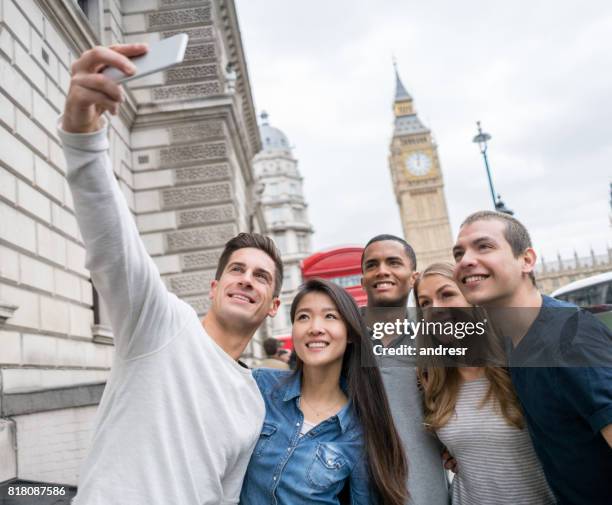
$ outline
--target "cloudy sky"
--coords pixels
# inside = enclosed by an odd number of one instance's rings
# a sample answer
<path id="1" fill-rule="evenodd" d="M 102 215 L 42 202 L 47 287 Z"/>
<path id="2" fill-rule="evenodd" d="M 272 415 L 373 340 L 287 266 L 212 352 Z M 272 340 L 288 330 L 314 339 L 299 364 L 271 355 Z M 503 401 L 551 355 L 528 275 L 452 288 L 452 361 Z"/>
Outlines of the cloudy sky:
<path id="1" fill-rule="evenodd" d="M 413 0 L 236 0 L 256 108 L 270 113 L 270 123 L 286 132 L 298 158 L 315 233 L 314 250 L 342 244 L 362 244 L 377 232 L 401 233 L 399 214 L 392 189 L 387 160 L 393 120 L 392 105 L 395 83 L 391 57 L 395 55 L 402 80 L 414 99 L 419 116 L 432 130 L 439 147 L 453 234 L 464 216 L 475 210 L 492 207 L 482 157 L 472 140 L 478 119 L 492 136 L 489 152 L 496 190 L 530 230 L 538 251 L 551 261 L 559 251 L 565 257 L 578 254 L 601 253 L 611 244 L 609 186 L 612 178 L 612 3 L 607 0 L 571 1 L 516 0 L 512 2 L 464 0 L 417 1 Z"/>

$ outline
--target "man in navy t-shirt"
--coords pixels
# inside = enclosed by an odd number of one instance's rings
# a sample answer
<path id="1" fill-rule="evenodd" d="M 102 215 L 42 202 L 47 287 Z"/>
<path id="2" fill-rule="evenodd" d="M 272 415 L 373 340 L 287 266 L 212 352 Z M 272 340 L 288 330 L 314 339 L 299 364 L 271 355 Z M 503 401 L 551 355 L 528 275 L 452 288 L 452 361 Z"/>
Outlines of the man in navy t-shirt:
<path id="1" fill-rule="evenodd" d="M 487 308 L 495 326 L 511 340 L 509 359 L 513 384 L 520 400 L 535 449 L 541 461 L 548 481 L 560 505 L 612 505 L 612 332 L 591 315 L 571 305 L 540 294 L 535 284 L 534 271 L 536 258 L 528 232 L 520 222 L 508 215 L 489 211 L 482 211 L 471 215 L 462 224 L 453 252 L 456 263 L 455 278 L 468 302 Z"/>

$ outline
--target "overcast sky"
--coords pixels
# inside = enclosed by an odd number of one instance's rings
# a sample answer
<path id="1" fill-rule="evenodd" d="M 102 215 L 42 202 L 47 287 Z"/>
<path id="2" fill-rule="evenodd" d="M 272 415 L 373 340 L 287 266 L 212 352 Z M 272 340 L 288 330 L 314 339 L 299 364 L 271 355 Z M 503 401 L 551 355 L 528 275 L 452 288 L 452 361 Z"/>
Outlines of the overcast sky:
<path id="1" fill-rule="evenodd" d="M 464 217 L 470 212 L 492 206 L 481 154 L 471 140 L 476 133 L 476 119 L 493 137 L 488 149 L 496 190 L 530 230 L 537 251 L 550 261 L 559 253 L 568 258 L 575 248 L 581 256 L 589 254 L 590 247 L 602 254 L 611 243 L 609 187 L 612 178 L 612 3 L 607 0 L 561 1 L 516 0 L 512 2 L 489 1 L 343 0 L 236 0 L 256 108 L 270 113 L 270 123 L 284 131 L 293 145 L 302 175 L 313 227 L 315 250 L 343 244 L 362 244 L 374 234 L 385 232 L 401 234 L 400 220 L 389 173 L 388 156 L 393 124 L 392 104 L 395 84 L 391 55 L 396 57 L 400 74 L 421 119 L 431 129 L 438 144 L 453 235 Z"/>

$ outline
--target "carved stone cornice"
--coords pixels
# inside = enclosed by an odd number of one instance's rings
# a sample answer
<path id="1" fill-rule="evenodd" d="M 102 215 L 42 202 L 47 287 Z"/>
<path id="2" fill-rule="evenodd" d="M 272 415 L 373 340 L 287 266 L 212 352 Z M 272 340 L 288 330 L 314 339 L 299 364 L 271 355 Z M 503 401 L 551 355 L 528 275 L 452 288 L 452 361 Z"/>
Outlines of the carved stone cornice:
<path id="1" fill-rule="evenodd" d="M 74 52 L 79 54 L 86 50 L 99 44 L 99 42 L 89 23 L 88 19 L 78 6 L 76 2 L 72 0 L 37 0 L 42 11 L 51 22 Z"/>
<path id="2" fill-rule="evenodd" d="M 132 125 L 132 129 L 165 126 L 204 119 L 212 119 L 217 118 L 225 121 L 228 131 L 228 137 L 231 141 L 243 177 L 247 185 L 253 183 L 253 173 L 251 167 L 251 158 L 248 157 L 250 152 L 245 144 L 244 134 L 240 134 L 241 130 L 237 110 L 232 96 L 224 95 L 216 97 L 209 97 L 201 101 L 201 106 L 197 101 L 190 100 L 188 109 L 180 102 L 161 104 L 145 104 L 140 106 L 135 121 Z"/>
<path id="3" fill-rule="evenodd" d="M 10 318 L 14 315 L 14 313 L 18 308 L 18 306 L 6 303 L 0 300 L 0 325 L 3 324 Z"/>
<path id="4" fill-rule="evenodd" d="M 114 345 L 114 339 L 113 334 L 111 328 L 105 325 L 95 324 L 97 325 L 92 325 L 92 329 L 93 341 L 95 343 L 109 345 Z"/>
<path id="5" fill-rule="evenodd" d="M 246 59 L 240 34 L 240 30 L 234 0 L 217 0 L 214 4 L 217 8 L 221 23 L 220 24 L 227 42 L 229 60 L 235 64 L 238 72 L 237 95 L 243 97 L 242 103 L 245 122 L 245 126 L 247 130 L 249 139 L 249 148 L 246 154 L 249 161 L 262 149 L 256 116 Z"/>
<path id="6" fill-rule="evenodd" d="M 30 414 L 54 410 L 97 405 L 100 401 L 106 383 L 96 383 L 79 385 L 56 388 L 48 388 L 32 391 L 3 394 L 0 415 L 5 417 Z"/>

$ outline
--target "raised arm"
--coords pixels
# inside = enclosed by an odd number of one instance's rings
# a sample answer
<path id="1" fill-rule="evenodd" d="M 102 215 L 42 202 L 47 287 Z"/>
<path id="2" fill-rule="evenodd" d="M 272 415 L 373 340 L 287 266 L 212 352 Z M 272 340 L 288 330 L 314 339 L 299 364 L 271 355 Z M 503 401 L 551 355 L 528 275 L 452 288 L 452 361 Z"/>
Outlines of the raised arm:
<path id="1" fill-rule="evenodd" d="M 168 293 L 152 260 L 146 252 L 130 211 L 115 179 L 108 154 L 107 121 L 101 116 L 105 111 L 116 114 L 123 95 L 119 86 L 98 72 L 103 66 L 113 65 L 130 74 L 135 69 L 127 57 L 143 53 L 147 47 L 142 45 L 128 45 L 111 48 L 95 48 L 86 52 L 73 64 L 71 82 L 59 133 L 63 143 L 68 169 L 68 183 L 73 195 L 76 216 L 86 249 L 86 266 L 91 272 L 94 285 L 104 300 L 111 320 L 117 353 L 124 358 L 133 358 L 158 349 L 178 330 L 180 323 L 176 308 L 178 304 L 176 297 Z"/>

